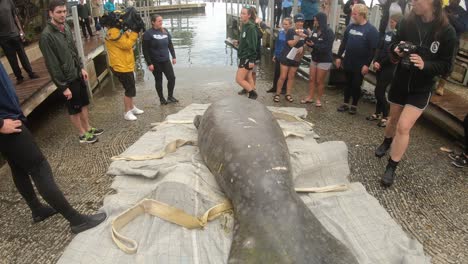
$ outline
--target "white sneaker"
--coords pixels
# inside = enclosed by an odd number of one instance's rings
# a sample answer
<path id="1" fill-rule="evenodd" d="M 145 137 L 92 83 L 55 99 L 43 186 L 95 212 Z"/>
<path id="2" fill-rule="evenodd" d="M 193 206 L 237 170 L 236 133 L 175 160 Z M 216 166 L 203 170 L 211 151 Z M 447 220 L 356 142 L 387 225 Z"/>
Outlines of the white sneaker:
<path id="1" fill-rule="evenodd" d="M 129 121 L 133 121 L 137 120 L 137 118 L 132 112 L 132 110 L 131 110 L 127 112 L 126 112 L 124 116 L 124 119 Z"/>
<path id="2" fill-rule="evenodd" d="M 139 109 L 135 106 L 134 105 L 133 109 L 129 110 L 135 115 L 139 115 L 144 113 L 144 111 L 140 109 Z"/>

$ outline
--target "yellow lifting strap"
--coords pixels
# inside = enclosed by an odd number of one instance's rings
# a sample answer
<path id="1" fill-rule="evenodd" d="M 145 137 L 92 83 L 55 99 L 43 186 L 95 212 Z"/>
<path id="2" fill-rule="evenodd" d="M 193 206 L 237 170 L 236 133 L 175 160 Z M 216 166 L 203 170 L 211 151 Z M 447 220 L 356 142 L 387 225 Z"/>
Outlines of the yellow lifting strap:
<path id="1" fill-rule="evenodd" d="M 137 252 L 138 244 L 135 240 L 127 238 L 119 233 L 121 229 L 134 219 L 140 215 L 147 213 L 151 215 L 156 216 L 162 219 L 189 229 L 203 228 L 207 223 L 207 222 L 215 219 L 222 214 L 228 212 L 232 211 L 232 204 L 227 200 L 222 203 L 215 206 L 206 211 L 201 217 L 195 217 L 182 210 L 152 199 L 143 199 L 143 200 L 131 208 L 130 208 L 115 218 L 112 222 L 112 238 L 113 240 L 119 248 L 128 254 L 133 254 Z"/>
<path id="2" fill-rule="evenodd" d="M 203 228 L 210 221 L 215 219 L 224 213 L 231 212 L 233 208 L 230 201 L 226 200 L 222 203 L 212 207 L 208 210 L 200 217 L 196 217 L 189 214 L 182 210 L 152 199 L 144 199 L 131 208 L 128 209 L 114 219 L 111 224 L 112 232 L 112 239 L 121 250 L 128 254 L 133 254 L 137 252 L 138 244 L 135 240 L 128 238 L 120 234 L 120 230 L 137 217 L 145 213 L 155 216 L 172 223 L 179 225 L 188 229 L 192 229 Z M 295 191 L 298 192 L 318 193 L 327 192 L 344 191 L 348 189 L 348 185 L 334 185 L 322 187 L 300 188 L 296 188 Z"/>

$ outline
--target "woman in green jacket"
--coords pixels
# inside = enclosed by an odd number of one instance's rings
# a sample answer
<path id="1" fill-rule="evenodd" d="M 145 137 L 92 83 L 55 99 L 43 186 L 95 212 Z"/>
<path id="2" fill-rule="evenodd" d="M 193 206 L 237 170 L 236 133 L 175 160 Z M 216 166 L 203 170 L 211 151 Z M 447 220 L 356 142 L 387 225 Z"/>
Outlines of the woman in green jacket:
<path id="1" fill-rule="evenodd" d="M 241 11 L 240 17 L 242 24 L 242 31 L 239 42 L 238 55 L 239 61 L 238 70 L 236 76 L 236 82 L 244 89 L 249 93 L 249 98 L 253 99 L 257 99 L 257 94 L 255 91 L 255 87 L 254 82 L 252 76 L 252 71 L 257 55 L 257 40 L 258 42 L 256 26 L 254 22 L 256 18 L 256 12 L 254 7 L 244 6 Z"/>

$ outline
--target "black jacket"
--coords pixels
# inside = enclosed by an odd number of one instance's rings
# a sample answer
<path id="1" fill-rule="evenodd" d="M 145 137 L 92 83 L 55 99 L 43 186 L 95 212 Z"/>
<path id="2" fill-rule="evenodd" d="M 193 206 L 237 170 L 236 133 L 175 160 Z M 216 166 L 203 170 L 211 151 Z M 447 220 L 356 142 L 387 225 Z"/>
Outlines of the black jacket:
<path id="1" fill-rule="evenodd" d="M 374 61 L 379 63 L 382 66 L 392 64 L 390 58 L 390 48 L 394 37 L 396 33 L 396 31 L 389 31 L 385 33 L 384 37 L 380 43 L 378 50 L 379 48 L 379 50 L 374 60 Z"/>
<path id="2" fill-rule="evenodd" d="M 332 50 L 334 39 L 334 34 L 331 28 L 327 24 L 327 18 L 326 14 L 320 12 L 314 17 L 318 20 L 320 27 L 320 34 L 317 29 L 314 29 L 310 38 L 309 39 L 315 44 L 311 46 L 313 49 L 311 53 L 313 61 L 321 63 L 324 62 L 332 62 L 333 59 L 332 54 Z"/>
<path id="3" fill-rule="evenodd" d="M 431 91 L 435 83 L 434 77 L 447 74 L 451 70 L 452 59 L 455 54 L 454 52 L 458 42 L 455 31 L 450 24 L 442 28 L 437 38 L 435 37 L 434 22 L 427 23 L 423 23 L 418 16 L 411 20 L 411 18 L 404 18 L 400 23 L 397 31 L 390 47 L 393 62 L 394 61 L 399 61 L 392 84 L 392 89 L 401 89 L 405 88 L 410 92 L 414 93 Z M 418 46 L 418 53 L 422 58 L 424 62 L 424 68 L 421 70 L 413 66 L 408 68 L 402 66 L 400 57 L 393 52 L 400 41 L 410 42 Z M 422 33 L 427 30 L 427 33 Z"/>

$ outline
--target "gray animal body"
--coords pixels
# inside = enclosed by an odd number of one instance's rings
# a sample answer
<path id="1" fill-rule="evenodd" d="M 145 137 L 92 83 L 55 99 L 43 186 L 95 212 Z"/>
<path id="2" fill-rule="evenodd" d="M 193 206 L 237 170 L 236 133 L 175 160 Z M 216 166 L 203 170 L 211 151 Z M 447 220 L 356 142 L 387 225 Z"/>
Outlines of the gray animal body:
<path id="1" fill-rule="evenodd" d="M 295 192 L 292 180 L 289 154 L 287 145 L 280 127 L 269 110 L 259 102 L 241 97 L 232 97 L 213 103 L 202 116 L 197 116 L 194 123 L 198 130 L 198 144 L 204 161 L 233 205 L 235 221 L 233 239 L 227 263 L 279 263 L 348 264 L 359 263 L 351 251 L 327 231 Z"/>

